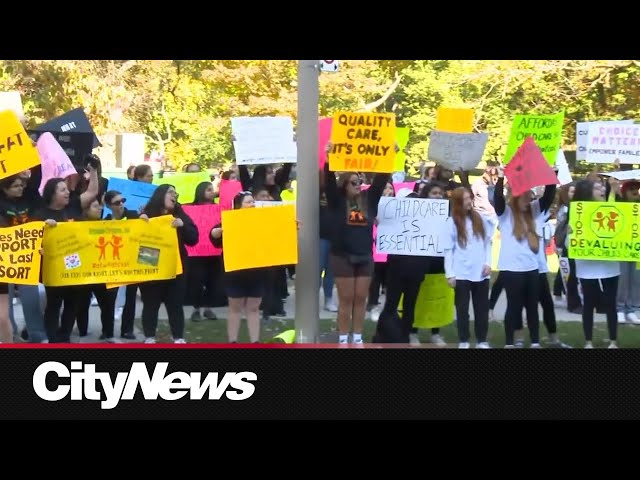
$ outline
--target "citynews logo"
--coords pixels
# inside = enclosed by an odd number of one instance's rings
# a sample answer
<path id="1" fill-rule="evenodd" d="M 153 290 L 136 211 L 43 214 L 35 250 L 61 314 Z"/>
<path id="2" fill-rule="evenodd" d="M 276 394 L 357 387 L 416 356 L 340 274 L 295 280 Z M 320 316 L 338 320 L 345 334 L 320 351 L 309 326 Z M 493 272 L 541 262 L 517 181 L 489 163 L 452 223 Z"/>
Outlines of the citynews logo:
<path id="1" fill-rule="evenodd" d="M 254 372 L 227 372 L 220 378 L 221 374 L 217 372 L 209 372 L 203 380 L 201 372 L 174 372 L 167 374 L 168 362 L 157 362 L 151 376 L 144 362 L 134 362 L 128 372 L 118 372 L 113 382 L 110 372 L 96 372 L 95 364 L 84 364 L 78 361 L 72 361 L 70 368 L 60 362 L 50 361 L 40 365 L 33 374 L 33 389 L 40 399 L 52 402 L 63 400 L 70 395 L 71 400 L 87 400 L 100 401 L 101 409 L 105 410 L 116 408 L 121 400 L 133 400 L 139 387 L 145 400 L 158 400 L 173 401 L 181 399 L 188 395 L 190 400 L 202 400 L 208 391 L 208 400 L 220 400 L 224 394 L 227 399 L 236 401 L 249 399 L 254 393 L 257 376 Z M 56 380 L 47 384 L 48 374 L 55 374 Z M 102 386 L 102 393 L 96 389 L 98 383 Z M 68 382 L 60 380 L 69 378 Z"/>

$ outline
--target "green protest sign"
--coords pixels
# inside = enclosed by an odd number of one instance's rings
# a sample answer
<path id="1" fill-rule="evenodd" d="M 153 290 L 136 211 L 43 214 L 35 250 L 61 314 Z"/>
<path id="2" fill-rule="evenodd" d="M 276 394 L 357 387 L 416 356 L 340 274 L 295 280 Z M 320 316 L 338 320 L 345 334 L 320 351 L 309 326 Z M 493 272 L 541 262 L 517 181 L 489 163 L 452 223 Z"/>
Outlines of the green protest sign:
<path id="1" fill-rule="evenodd" d="M 541 150 L 548 163 L 553 166 L 555 163 L 556 156 L 562 140 L 562 132 L 564 117 L 564 110 L 555 114 L 545 115 L 523 114 L 515 115 L 503 163 L 507 165 L 527 137 L 532 136 L 536 144 Z"/>

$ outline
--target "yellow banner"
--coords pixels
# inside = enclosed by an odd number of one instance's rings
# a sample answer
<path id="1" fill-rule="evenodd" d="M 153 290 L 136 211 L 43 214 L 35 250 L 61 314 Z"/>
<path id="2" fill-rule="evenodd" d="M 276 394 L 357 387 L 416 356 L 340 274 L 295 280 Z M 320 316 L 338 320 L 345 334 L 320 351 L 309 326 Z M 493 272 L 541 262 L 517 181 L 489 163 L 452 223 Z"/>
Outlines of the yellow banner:
<path id="1" fill-rule="evenodd" d="M 176 277 L 183 274 L 182 262 L 181 259 L 180 255 L 179 248 L 178 248 L 176 256 L 177 263 L 176 264 L 176 273 L 175 275 Z M 129 285 L 135 282 L 126 282 L 124 283 L 107 283 L 106 286 L 107 289 L 119 288 L 120 287 Z"/>
<path id="2" fill-rule="evenodd" d="M 458 108 L 446 108 L 442 107 L 437 109 L 436 130 L 444 132 L 455 133 L 471 133 L 473 130 L 474 109 Z"/>
<path id="3" fill-rule="evenodd" d="M 333 171 L 375 172 L 384 173 L 393 173 L 396 155 L 395 149 L 396 139 L 396 131 L 395 114 L 387 113 L 361 113 L 339 112 L 334 115 L 331 133 L 332 150 L 329 156 L 330 168 Z"/>
<path id="4" fill-rule="evenodd" d="M 44 223 L 39 221 L 12 227 L 0 229 L 0 282 L 21 285 L 37 285 L 39 281 L 41 261 L 40 251 L 43 239 Z"/>
<path id="5" fill-rule="evenodd" d="M 640 203 L 615 203 L 586 201 L 588 202 L 570 202 L 570 224 L 572 231 L 569 237 L 569 258 L 578 259 L 615 261 L 640 261 L 640 236 L 638 220 L 640 216 Z"/>
<path id="6" fill-rule="evenodd" d="M 111 284 L 126 284 L 175 278 L 176 274 L 178 247 L 176 230 L 171 225 L 173 217 L 168 215 L 150 219 L 148 223 L 143 220 L 133 220 L 125 222 L 104 221 L 59 223 L 56 227 L 46 227 L 43 244 L 44 250 L 43 283 L 48 286 L 85 285 L 102 283 Z"/>
<path id="7" fill-rule="evenodd" d="M 414 322 L 413 326 L 416 328 L 426 329 L 443 327 L 452 323 L 454 319 L 454 304 L 455 292 L 448 284 L 444 274 L 428 274 L 422 283 L 419 292 L 416 304 Z M 403 299 L 400 304 L 400 309 L 402 309 Z"/>
<path id="8" fill-rule="evenodd" d="M 37 151 L 15 113 L 9 110 L 0 112 L 0 178 L 4 178 L 15 174 L 40 164 L 40 159 Z"/>
<path id="9" fill-rule="evenodd" d="M 224 262 L 226 272 L 263 267 L 297 264 L 298 259 L 297 236 L 297 225 L 294 205 L 284 205 L 268 208 L 250 208 L 222 211 L 222 218 Z"/>

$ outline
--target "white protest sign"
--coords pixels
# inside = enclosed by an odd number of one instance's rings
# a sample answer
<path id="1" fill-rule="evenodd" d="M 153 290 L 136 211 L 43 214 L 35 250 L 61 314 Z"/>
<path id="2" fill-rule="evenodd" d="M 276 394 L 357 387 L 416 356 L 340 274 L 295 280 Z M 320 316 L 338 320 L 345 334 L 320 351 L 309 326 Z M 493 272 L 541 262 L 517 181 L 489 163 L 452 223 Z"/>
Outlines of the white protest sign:
<path id="1" fill-rule="evenodd" d="M 576 122 L 576 160 L 586 160 L 587 142 L 588 130 L 590 125 L 601 124 L 601 123 L 608 124 L 626 124 L 633 123 L 633 120 L 624 120 L 620 121 L 612 121 L 608 122 L 604 121 L 598 122 Z"/>
<path id="2" fill-rule="evenodd" d="M 383 254 L 443 257 L 448 233 L 446 222 L 449 215 L 449 200 L 411 198 L 381 197 L 378 208 L 378 219 L 376 243 L 377 252 Z"/>
<path id="3" fill-rule="evenodd" d="M 287 117 L 238 117 L 231 119 L 232 131 L 234 138 L 234 147 L 237 165 L 248 165 L 282 163 L 297 163 L 297 148 L 294 138 L 293 123 L 291 118 Z"/>
<path id="4" fill-rule="evenodd" d="M 572 178 L 566 158 L 562 149 L 559 149 L 556 157 L 555 164 L 558 170 L 558 174 L 557 175 L 561 185 L 565 185 L 572 182 Z"/>
<path id="5" fill-rule="evenodd" d="M 444 167 L 453 171 L 470 170 L 476 167 L 481 160 L 488 140 L 488 133 L 456 133 L 444 132 L 433 130 L 430 135 L 430 139 L 428 151 L 428 159 Z"/>
<path id="6" fill-rule="evenodd" d="M 21 98 L 21 94 L 17 91 L 12 91 L 8 92 L 0 92 L 0 112 L 2 111 L 9 110 L 13 111 L 21 122 L 25 120 L 22 102 Z"/>
<path id="7" fill-rule="evenodd" d="M 608 122 L 589 125 L 587 138 L 586 153 L 585 161 L 593 163 L 605 163 L 612 164 L 617 160 L 623 164 L 629 164 L 640 163 L 640 125 L 630 124 L 622 124 L 615 122 Z"/>
<path id="8" fill-rule="evenodd" d="M 640 179 L 640 169 L 636 169 L 634 170 L 615 172 L 600 173 L 599 175 L 608 176 L 615 178 L 620 181 L 633 180 Z"/>

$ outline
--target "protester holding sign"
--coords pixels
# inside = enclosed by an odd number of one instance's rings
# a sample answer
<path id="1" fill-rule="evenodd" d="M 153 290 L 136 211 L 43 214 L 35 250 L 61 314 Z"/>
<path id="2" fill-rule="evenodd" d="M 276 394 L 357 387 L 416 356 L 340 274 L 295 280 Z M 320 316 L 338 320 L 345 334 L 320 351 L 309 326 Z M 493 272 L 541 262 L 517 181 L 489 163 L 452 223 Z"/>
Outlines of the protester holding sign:
<path id="1" fill-rule="evenodd" d="M 536 233 L 535 218 L 550 207 L 555 195 L 556 184 L 548 185 L 542 198 L 531 202 L 531 190 L 518 195 L 512 195 L 508 205 L 505 201 L 504 192 L 504 168 L 499 168 L 495 194 L 495 208 L 498 218 L 501 235 L 501 244 L 498 263 L 498 268 L 503 276 L 507 297 L 507 310 L 505 314 L 505 323 L 506 348 L 514 348 L 514 333 L 522 322 L 522 309 L 526 310 L 527 320 L 532 348 L 540 348 L 539 339 L 539 321 L 538 308 L 539 288 L 538 255 L 540 247 L 540 239 Z"/>
<path id="2" fill-rule="evenodd" d="M 72 196 L 64 180 L 60 178 L 55 178 L 48 180 L 44 187 L 42 196 L 44 206 L 35 214 L 35 218 L 45 221 L 47 228 L 55 228 L 58 222 L 76 221 L 82 218 L 82 211 L 90 206 L 97 196 L 99 186 L 97 172 L 93 167 L 88 167 L 90 176 L 88 188 L 85 192 L 76 196 Z M 50 343 L 68 343 L 75 322 L 76 306 L 76 289 L 72 286 L 61 286 L 55 287 L 47 286 L 46 291 L 47 301 L 44 316 L 45 327 Z M 60 312 L 64 305 L 61 319 Z M 42 247 L 46 249 L 46 243 Z"/>
<path id="3" fill-rule="evenodd" d="M 367 310 L 370 310 L 379 304 L 379 297 L 381 288 L 386 288 L 387 268 L 387 261 L 377 261 L 376 259 L 374 266 L 374 273 L 371 282 L 367 305 Z M 383 197 L 391 197 L 395 196 L 395 190 L 392 182 L 388 182 L 383 192 Z M 375 247 L 375 237 L 374 239 L 374 249 Z"/>
<path id="4" fill-rule="evenodd" d="M 245 312 L 250 339 L 251 343 L 258 343 L 260 338 L 260 319 L 259 308 L 265 289 L 267 278 L 268 268 L 261 267 L 225 272 L 224 278 L 226 291 L 229 299 L 229 312 L 227 320 L 227 335 L 230 343 L 237 343 L 242 313 Z M 251 192 L 245 191 L 237 194 L 233 200 L 233 209 L 255 208 L 255 201 Z M 210 232 L 210 240 L 216 248 L 223 248 L 223 224 L 218 224 Z"/>
<path id="5" fill-rule="evenodd" d="M 347 344 L 351 327 L 353 334 L 353 344 L 363 344 L 362 334 L 366 308 L 366 302 L 373 268 L 372 247 L 373 227 L 377 214 L 378 204 L 385 186 L 389 180 L 390 174 L 376 174 L 373 183 L 367 192 L 366 198 L 361 193 L 362 181 L 355 172 L 344 172 L 337 181 L 334 172 L 329 170 L 329 162 L 325 163 L 325 189 L 332 222 L 330 264 L 335 277 L 339 300 L 338 318 L 339 344 Z"/>
<path id="6" fill-rule="evenodd" d="M 158 321 L 159 307 L 164 303 L 167 311 L 169 324 L 174 343 L 179 344 L 184 344 L 184 313 L 183 306 L 186 290 L 186 283 L 185 274 L 181 274 L 170 280 L 162 280 L 140 283 L 140 288 L 143 305 L 142 321 L 146 344 L 154 344 Z M 165 215 L 172 215 L 174 219 L 171 225 L 177 229 L 179 250 L 182 267 L 184 272 L 187 255 L 185 245 L 196 245 L 199 239 L 198 229 L 177 201 L 177 195 L 174 186 L 166 184 L 160 186 L 156 189 L 145 207 L 144 212 L 149 218 L 159 217 Z"/>
<path id="7" fill-rule="evenodd" d="M 451 216 L 448 221 L 450 242 L 445 251 L 445 273 L 449 284 L 455 291 L 456 314 L 459 342 L 459 348 L 464 349 L 470 348 L 469 337 L 469 301 L 473 301 L 476 347 L 482 349 L 490 348 L 487 338 L 488 326 L 488 312 L 489 280 L 491 272 L 492 236 L 493 230 L 487 220 L 474 210 L 470 192 L 464 188 L 459 188 L 453 191 L 451 199 Z"/>
<path id="8" fill-rule="evenodd" d="M 593 334 L 593 320 L 594 312 L 599 305 L 605 311 L 610 342 L 609 348 L 617 349 L 617 319 L 616 302 L 619 277 L 621 272 L 620 267 L 620 262 L 614 261 L 575 259 L 576 275 L 581 284 L 583 292 L 583 312 L 582 317 L 585 340 L 585 348 L 593 348 L 592 340 Z M 580 202 L 604 202 L 606 197 L 606 189 L 599 183 L 588 180 L 583 180 L 576 183 L 574 196 L 571 203 L 569 216 L 578 216 L 579 212 L 573 212 L 572 207 Z M 567 244 L 573 235 L 580 235 L 579 231 L 574 232 L 570 226 L 567 237 Z"/>
<path id="9" fill-rule="evenodd" d="M 621 272 L 619 279 L 617 302 L 618 319 L 618 323 L 622 323 L 629 322 L 635 325 L 640 324 L 640 319 L 637 314 L 640 309 L 640 270 L 637 269 L 636 262 L 620 262 Z M 638 188 L 640 187 L 640 182 L 632 180 L 621 183 L 620 192 L 622 201 L 629 202 L 639 202 Z"/>

